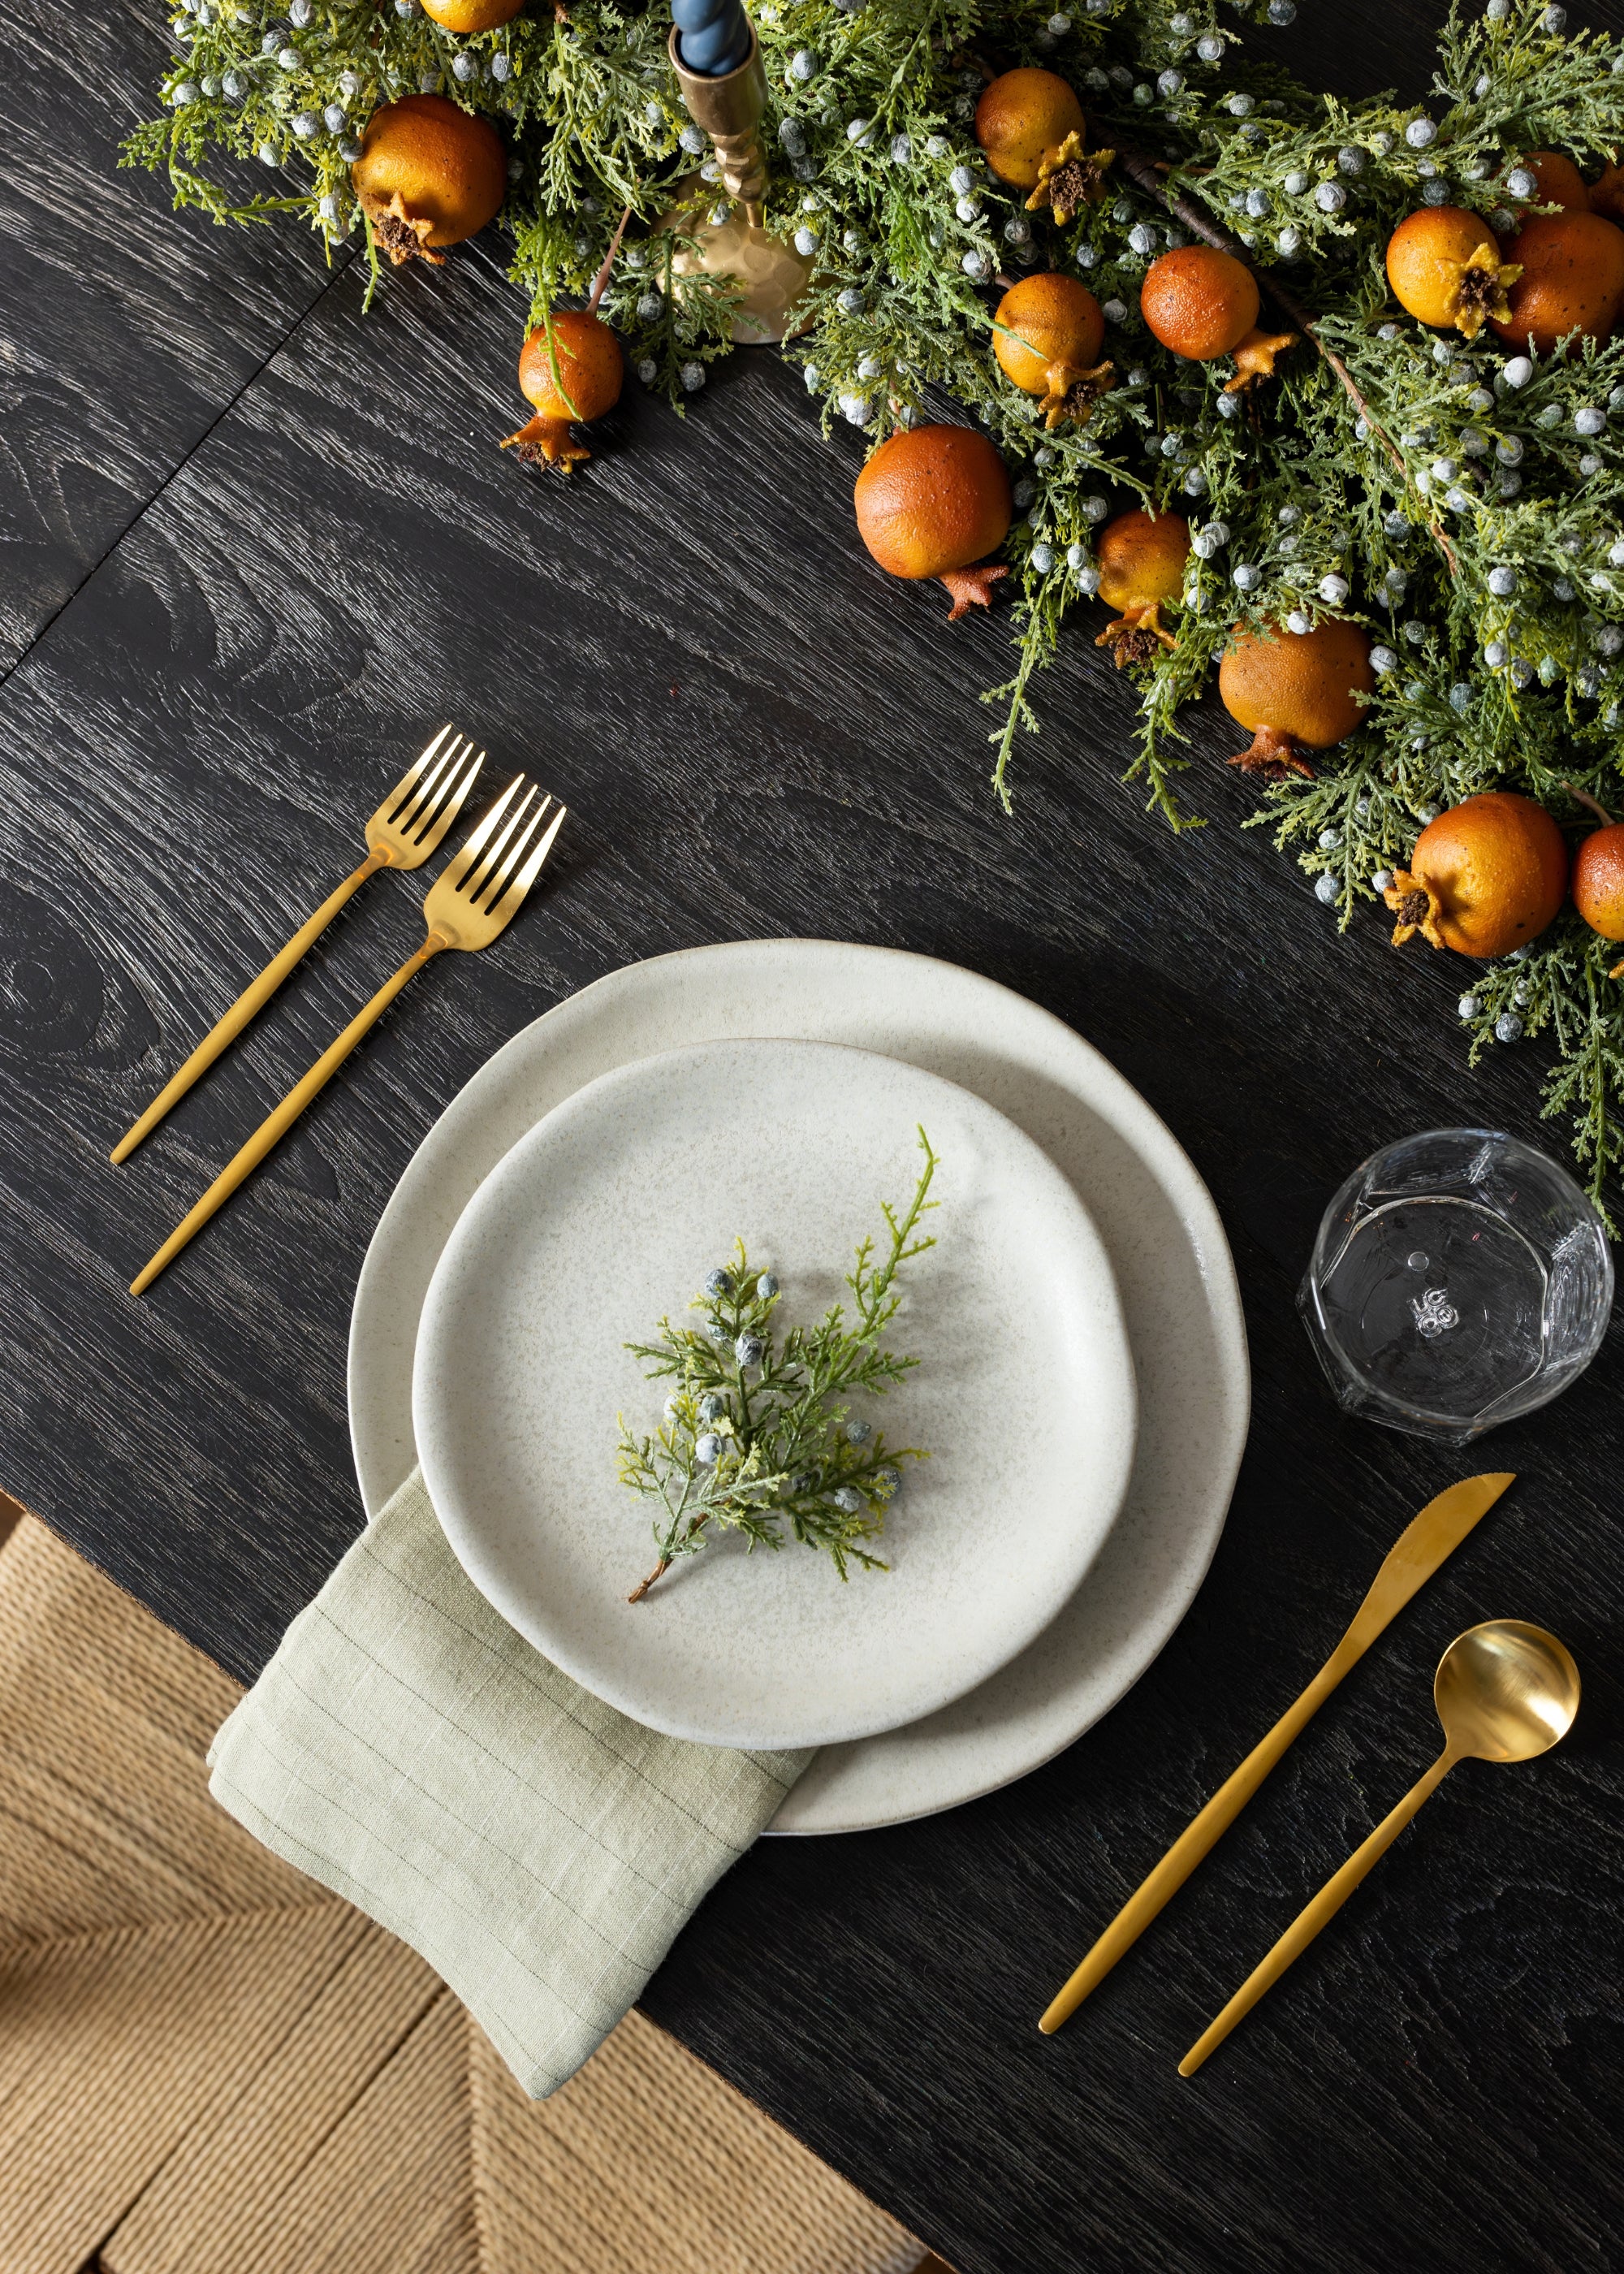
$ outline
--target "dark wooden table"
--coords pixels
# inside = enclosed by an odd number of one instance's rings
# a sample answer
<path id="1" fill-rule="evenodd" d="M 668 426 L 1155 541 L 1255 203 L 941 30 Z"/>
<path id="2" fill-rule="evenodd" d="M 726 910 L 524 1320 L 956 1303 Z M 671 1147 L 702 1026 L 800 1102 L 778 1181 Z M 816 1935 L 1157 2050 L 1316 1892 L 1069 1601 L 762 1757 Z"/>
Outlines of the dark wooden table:
<path id="1" fill-rule="evenodd" d="M 359 268 L 290 229 L 231 234 L 169 215 L 160 184 L 116 169 L 116 146 L 160 73 L 158 8 L 6 0 L 4 219 L 0 901 L 0 1481 L 172 1624 L 247 1679 L 361 1525 L 344 1421 L 344 1337 L 359 1258 L 388 1192 L 432 1119 L 497 1044 L 568 993 L 624 961 L 716 938 L 810 932 L 947 956 L 1026 991 L 1097 1043 L 1163 1113 L 1213 1187 L 1236 1247 L 1256 1367 L 1252 1441 L 1214 1570 L 1184 1626 L 1123 1706 L 1052 1766 L 984 1803 L 884 1834 L 761 1845 L 717 1892 L 649 1988 L 647 2010 L 971 2274 L 1602 2268 L 1624 2263 L 1620 2176 L 1620 1489 L 1624 1419 L 1619 1336 L 1563 1403 L 1485 1449 L 1524 1480 L 1320 1720 L 1190 1892 L 1060 2038 L 1041 2041 L 1034 2017 L 1101 1921 L 1314 1667 L 1408 1513 L 1470 1461 L 1340 1419 L 1320 1390 L 1290 1299 L 1319 1207 L 1356 1158 L 1400 1131 L 1476 1118 L 1538 1137 L 1539 1050 L 1507 1050 L 1469 1075 L 1451 1013 L 1459 963 L 1389 952 L 1374 915 L 1346 938 L 1258 832 L 1219 722 L 1198 721 L 1190 786 L 1214 825 L 1177 846 L 1120 784 L 1131 701 L 1079 624 L 1038 695 L 1049 731 L 1020 752 L 1012 823 L 989 802 L 978 690 L 1005 673 L 1006 621 L 945 625 L 940 594 L 885 581 L 853 539 L 854 438 L 823 445 L 797 379 L 770 357 L 738 357 L 680 422 L 633 388 L 593 466 L 570 485 L 525 475 L 492 447 L 515 421 L 519 307 L 495 240 L 390 283 L 364 320 Z M 488 958 L 448 960 L 372 1040 L 243 1198 L 141 1304 L 124 1284 L 240 1140 L 417 935 L 414 893 L 374 887 L 229 1060 L 125 1169 L 106 1151 L 199 1028 L 354 858 L 355 824 L 427 724 L 452 715 L 545 777 L 575 809 L 545 902 Z M 1512 1613 L 1554 1625 L 1582 1661 L 1587 1700 L 1573 1741 L 1534 1769 L 1462 1771 L 1327 1936 L 1197 2082 L 1173 2063 L 1265 1944 L 1432 1755 L 1430 1670 L 1442 1644 L 1475 1618 Z M 1351 0 L 1280 51 L 1343 92 L 1427 80 L 1431 9 Z"/>

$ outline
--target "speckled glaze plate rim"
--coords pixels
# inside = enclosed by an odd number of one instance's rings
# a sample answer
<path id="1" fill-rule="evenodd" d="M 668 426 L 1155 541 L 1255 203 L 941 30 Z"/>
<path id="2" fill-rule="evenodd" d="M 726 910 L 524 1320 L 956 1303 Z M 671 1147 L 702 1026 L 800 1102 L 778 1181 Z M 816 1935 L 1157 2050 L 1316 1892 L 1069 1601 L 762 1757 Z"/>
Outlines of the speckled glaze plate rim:
<path id="1" fill-rule="evenodd" d="M 364 1507 L 373 1517 L 415 1466 L 410 1374 L 418 1316 L 434 1265 L 464 1205 L 488 1171 L 553 1105 L 602 1072 L 686 1040 L 780 1034 L 852 1042 L 940 1072 L 995 1103 L 1042 1145 L 1079 1189 L 1113 1258 L 1138 1373 L 1141 1427 L 1129 1497 L 1089 1579 L 1029 1649 L 959 1703 L 899 1730 L 821 1751 L 788 1797 L 771 1829 L 797 1835 L 882 1827 L 971 1801 L 1044 1766 L 1112 1709 L 1154 1660 L 1193 1602 L 1220 1538 L 1247 1434 L 1251 1392 L 1244 1326 L 1232 1259 L 1212 1197 L 1170 1131 L 1123 1075 L 1064 1022 L 1007 987 L 950 963 L 899 950 L 798 938 L 743 941 L 683 950 L 615 970 L 547 1012 L 492 1056 L 448 1105 L 405 1168 L 367 1248 L 352 1313 L 349 1376 L 351 1436 Z M 1096 1170 L 1109 1156 L 1124 1187 L 1119 1198 L 1102 1190 Z"/>
<path id="2" fill-rule="evenodd" d="M 1085 1205 L 1041 1148 L 978 1094 L 907 1062 L 844 1043 L 755 1036 L 684 1044 L 607 1072 L 553 1108 L 483 1179 L 441 1254 L 420 1315 L 414 1371 L 414 1429 L 425 1480 L 447 1538 L 470 1579 L 511 1626 L 587 1690 L 645 1726 L 689 1742 L 776 1751 L 855 1743 L 926 1718 L 986 1681 L 1033 1642 L 1085 1579 L 1116 1517 L 1131 1476 L 1138 1419 L 1132 1365 L 1111 1263 Z M 724 1132 L 738 1184 L 749 1186 L 749 1167 L 736 1159 L 740 1122 L 763 1096 L 772 1101 L 750 1150 L 768 1164 L 753 1204 L 789 1209 L 815 1261 L 828 1253 L 829 1130 L 845 1128 L 841 1157 L 865 1158 L 877 1132 L 946 1131 L 937 1184 L 954 1262 L 951 1300 L 933 1303 L 938 1361 L 978 1375 L 969 1402 L 982 1417 L 971 1445 L 939 1413 L 931 1465 L 957 1480 L 936 1517 L 953 1532 L 963 1562 L 892 1552 L 889 1584 L 823 1590 L 789 1559 L 768 1558 L 718 1585 L 688 1590 L 678 1625 L 602 1614 L 625 1593 L 611 1521 L 581 1522 L 602 1466 L 605 1497 L 620 1502 L 611 1464 L 579 1455 L 582 1414 L 614 1412 L 625 1360 L 616 1301 L 558 1256 L 600 1254 L 605 1217 L 624 1246 L 628 1180 L 658 1194 L 659 1235 L 705 1256 L 719 1204 L 716 1181 L 687 1167 L 696 1125 Z M 531 1386 L 538 1327 L 563 1314 L 579 1378 L 557 1421 Z M 1047 1370 L 1051 1387 L 1011 1446 L 993 1458 L 994 1419 Z M 981 1180 L 982 1200 L 954 1202 L 956 1173 Z M 990 1313 L 1004 1321 L 992 1355 L 979 1321 Z M 990 1209 L 998 1234 L 975 1229 Z"/>

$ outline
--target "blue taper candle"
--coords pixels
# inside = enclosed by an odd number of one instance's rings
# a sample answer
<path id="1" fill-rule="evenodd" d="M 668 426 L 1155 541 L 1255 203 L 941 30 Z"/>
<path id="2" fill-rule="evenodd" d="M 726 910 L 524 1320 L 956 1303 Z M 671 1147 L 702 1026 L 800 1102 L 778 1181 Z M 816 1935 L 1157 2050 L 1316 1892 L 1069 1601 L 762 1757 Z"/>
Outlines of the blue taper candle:
<path id="1" fill-rule="evenodd" d="M 672 0 L 672 14 L 678 31 L 678 46 L 683 68 L 698 75 L 719 78 L 733 72 L 745 63 L 750 52 L 751 28 L 740 0 Z"/>

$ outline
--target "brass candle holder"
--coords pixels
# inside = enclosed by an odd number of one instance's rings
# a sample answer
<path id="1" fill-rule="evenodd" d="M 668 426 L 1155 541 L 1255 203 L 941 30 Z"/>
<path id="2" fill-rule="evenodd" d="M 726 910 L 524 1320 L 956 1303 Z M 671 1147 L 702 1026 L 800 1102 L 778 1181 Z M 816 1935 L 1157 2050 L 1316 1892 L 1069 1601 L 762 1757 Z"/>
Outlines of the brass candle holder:
<path id="1" fill-rule="evenodd" d="M 680 60 L 678 30 L 673 26 L 667 40 L 670 59 L 688 110 L 712 142 L 720 177 L 714 185 L 695 172 L 680 184 L 677 201 L 662 219 L 660 227 L 679 227 L 695 245 L 677 254 L 673 265 L 680 274 L 706 274 L 732 280 L 744 289 L 733 316 L 733 336 L 741 344 L 777 343 L 798 328 L 794 312 L 810 278 L 814 262 L 765 229 L 766 162 L 759 129 L 766 99 L 766 83 L 756 34 L 752 25 L 749 54 L 733 72 L 710 78 L 688 71 Z M 714 222 L 703 209 L 720 192 L 732 201 L 726 218 Z"/>

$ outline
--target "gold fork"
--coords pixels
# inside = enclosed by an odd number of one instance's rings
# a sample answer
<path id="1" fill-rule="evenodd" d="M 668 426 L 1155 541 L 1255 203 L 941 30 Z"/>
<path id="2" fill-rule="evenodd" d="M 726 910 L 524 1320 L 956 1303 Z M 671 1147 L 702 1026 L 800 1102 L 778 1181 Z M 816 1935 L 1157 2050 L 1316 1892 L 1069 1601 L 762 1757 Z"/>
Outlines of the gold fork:
<path id="1" fill-rule="evenodd" d="M 437 953 L 448 948 L 477 952 L 492 944 L 523 902 L 541 870 L 565 817 L 566 809 L 519 775 L 509 784 L 425 895 L 426 942 L 386 983 L 241 1149 L 133 1282 L 130 1292 L 140 1295 L 281 1140 L 402 990 Z"/>
<path id="2" fill-rule="evenodd" d="M 217 1058 L 282 983 L 338 912 L 367 879 L 384 868 L 409 870 L 421 866 L 436 850 L 462 809 L 483 764 L 484 751 L 473 756 L 473 742 L 447 725 L 436 735 L 365 825 L 368 856 L 325 901 L 224 1014 L 110 1153 L 112 1163 L 122 1163 Z"/>

